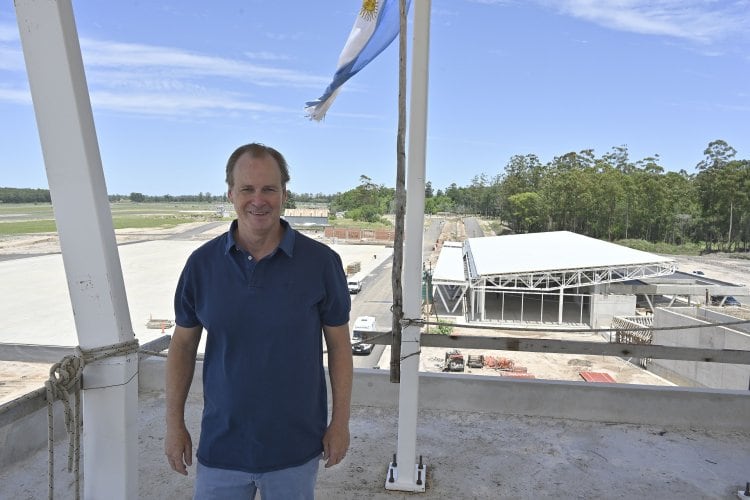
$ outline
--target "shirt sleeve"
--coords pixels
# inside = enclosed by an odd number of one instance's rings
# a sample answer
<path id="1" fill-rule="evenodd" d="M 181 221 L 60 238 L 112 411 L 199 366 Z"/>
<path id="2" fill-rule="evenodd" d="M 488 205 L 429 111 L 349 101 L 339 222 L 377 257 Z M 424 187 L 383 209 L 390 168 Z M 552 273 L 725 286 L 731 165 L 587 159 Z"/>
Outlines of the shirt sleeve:
<path id="1" fill-rule="evenodd" d="M 326 292 L 324 301 L 321 306 L 321 320 L 324 325 L 335 326 L 339 326 L 349 322 L 350 317 L 351 301 L 342 262 L 340 256 L 331 250 L 330 256 L 324 269 L 324 279 Z"/>
<path id="2" fill-rule="evenodd" d="M 178 281 L 174 299 L 175 323 L 180 326 L 190 328 L 197 326 L 201 324 L 197 316 L 195 306 L 195 284 L 192 278 L 193 276 L 191 263 L 192 259 L 188 259 Z"/>

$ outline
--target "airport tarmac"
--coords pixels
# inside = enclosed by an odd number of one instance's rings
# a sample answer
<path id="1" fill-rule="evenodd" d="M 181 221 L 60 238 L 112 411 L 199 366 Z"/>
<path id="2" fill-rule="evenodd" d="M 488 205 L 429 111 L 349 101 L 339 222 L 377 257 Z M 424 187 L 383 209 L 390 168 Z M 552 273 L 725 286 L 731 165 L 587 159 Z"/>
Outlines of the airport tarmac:
<path id="1" fill-rule="evenodd" d="M 32 244 L 17 238 L 15 247 L 5 246 L 4 253 L 14 257 L 0 261 L 0 315 L 3 319 L 3 325 L 0 329 L 0 344 L 23 344 L 71 347 L 79 345 L 62 258 L 55 240 L 36 235 Z M 173 328 L 146 327 L 150 319 L 174 320 L 173 307 L 174 290 L 181 270 L 189 254 L 206 241 L 227 229 L 228 223 L 198 234 L 191 233 L 187 239 L 151 239 L 164 237 L 170 232 L 148 233 L 130 232 L 118 235 L 118 248 L 133 332 L 141 345 L 171 332 Z M 40 386 L 48 377 L 49 364 L 0 361 L 0 404 Z M 340 256 L 344 266 L 357 261 L 361 262 L 360 274 L 365 275 L 392 255 L 393 249 L 382 245 L 329 243 Z"/>

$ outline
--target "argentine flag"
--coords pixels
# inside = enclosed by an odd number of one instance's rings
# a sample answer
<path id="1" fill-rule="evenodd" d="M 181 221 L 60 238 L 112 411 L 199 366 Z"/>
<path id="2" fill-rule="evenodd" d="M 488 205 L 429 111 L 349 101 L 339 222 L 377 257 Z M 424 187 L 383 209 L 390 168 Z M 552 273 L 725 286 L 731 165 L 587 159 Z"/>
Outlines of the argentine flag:
<path id="1" fill-rule="evenodd" d="M 305 111 L 310 119 L 318 121 L 322 120 L 338 93 L 343 84 L 362 69 L 388 46 L 395 39 L 399 32 L 399 0 L 363 0 L 361 8 L 348 39 L 339 57 L 338 66 L 332 82 L 319 99 L 306 103 Z M 406 0 L 406 7 L 407 13 L 412 0 Z"/>

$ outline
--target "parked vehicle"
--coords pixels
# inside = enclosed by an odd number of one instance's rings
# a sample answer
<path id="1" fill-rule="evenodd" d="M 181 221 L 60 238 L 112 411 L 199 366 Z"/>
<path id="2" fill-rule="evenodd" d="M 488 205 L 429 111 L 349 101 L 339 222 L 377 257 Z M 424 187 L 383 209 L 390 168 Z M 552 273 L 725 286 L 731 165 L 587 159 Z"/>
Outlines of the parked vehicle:
<path id="1" fill-rule="evenodd" d="M 703 276 L 706 274 L 702 271 L 700 270 L 696 270 L 692 271 L 693 274 L 701 276 Z"/>
<path id="2" fill-rule="evenodd" d="M 731 296 L 727 296 L 724 302 L 725 305 L 732 306 L 741 306 L 741 304 L 735 297 Z"/>
<path id="3" fill-rule="evenodd" d="M 711 296 L 711 304 L 721 306 L 741 306 L 741 304 L 735 297 L 731 296 Z"/>
<path id="4" fill-rule="evenodd" d="M 361 280 L 355 279 L 351 279 L 346 283 L 348 283 L 348 287 L 350 295 L 351 294 L 356 294 L 360 292 L 362 288 L 362 284 Z"/>
<path id="5" fill-rule="evenodd" d="M 372 353 L 375 344 L 365 343 L 362 342 L 365 336 L 364 334 L 374 332 L 376 327 L 376 319 L 371 316 L 360 316 L 355 320 L 351 335 L 352 353 L 355 354 L 363 354 L 368 355 Z"/>

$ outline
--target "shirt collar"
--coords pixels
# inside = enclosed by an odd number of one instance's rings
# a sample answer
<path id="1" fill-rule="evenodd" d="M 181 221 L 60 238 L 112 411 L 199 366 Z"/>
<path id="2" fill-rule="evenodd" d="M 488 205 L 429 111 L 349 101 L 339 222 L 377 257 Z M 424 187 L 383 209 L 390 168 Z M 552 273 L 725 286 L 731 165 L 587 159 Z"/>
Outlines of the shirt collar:
<path id="1" fill-rule="evenodd" d="M 280 218 L 280 222 L 284 230 L 283 235 L 278 247 L 280 249 L 290 257 L 293 257 L 293 250 L 295 239 L 295 231 L 291 228 L 286 220 Z M 236 218 L 231 224 L 228 232 L 225 250 L 225 254 L 229 254 L 232 248 L 238 248 L 234 237 L 234 233 L 238 225 L 238 221 Z"/>

